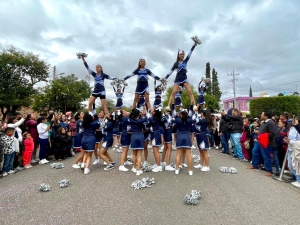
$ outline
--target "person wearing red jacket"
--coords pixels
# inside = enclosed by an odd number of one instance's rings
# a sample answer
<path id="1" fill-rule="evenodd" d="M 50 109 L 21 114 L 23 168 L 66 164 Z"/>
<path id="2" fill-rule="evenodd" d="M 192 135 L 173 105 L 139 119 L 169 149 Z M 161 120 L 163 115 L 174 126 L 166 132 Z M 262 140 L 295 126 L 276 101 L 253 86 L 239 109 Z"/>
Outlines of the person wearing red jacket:
<path id="1" fill-rule="evenodd" d="M 39 145 L 39 135 L 37 129 L 37 123 L 36 116 L 32 114 L 28 114 L 27 117 L 25 124 L 25 125 L 28 129 L 28 131 L 33 139 L 34 143 L 34 150 L 33 150 L 31 163 L 35 163 L 37 162 L 36 157 L 37 149 Z"/>
<path id="2" fill-rule="evenodd" d="M 31 161 L 32 154 L 34 150 L 34 142 L 32 137 L 31 134 L 26 132 L 23 136 L 24 140 L 23 142 L 24 146 L 23 157 L 23 161 L 25 169 L 28 169 L 32 167 L 30 163 Z"/>

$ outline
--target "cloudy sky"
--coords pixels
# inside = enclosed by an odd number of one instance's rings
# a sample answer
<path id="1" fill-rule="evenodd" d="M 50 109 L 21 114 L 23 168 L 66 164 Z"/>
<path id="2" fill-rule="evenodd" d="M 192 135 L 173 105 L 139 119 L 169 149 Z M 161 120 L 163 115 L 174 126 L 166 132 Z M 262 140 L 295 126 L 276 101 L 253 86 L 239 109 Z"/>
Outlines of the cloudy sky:
<path id="1" fill-rule="evenodd" d="M 194 45 L 190 37 L 197 34 L 204 44 L 196 47 L 188 64 L 188 78 L 192 84 L 197 84 L 199 80 L 205 73 L 205 62 L 211 62 L 211 68 L 215 68 L 218 73 L 221 90 L 223 94 L 222 99 L 233 97 L 233 91 L 230 74 L 234 71 L 238 73 L 236 85 L 237 96 L 248 96 L 251 84 L 254 96 L 259 96 L 260 91 L 264 91 L 271 95 L 276 95 L 280 92 L 289 92 L 300 91 L 300 66 L 299 62 L 300 54 L 300 16 L 299 11 L 300 1 L 294 0 L 287 1 L 273 0 L 211 0 L 207 1 L 191 0 L 187 1 L 173 0 L 146 1 L 128 0 L 91 0 L 87 1 L 73 0 L 0 0 L 0 49 L 7 49 L 11 44 L 20 50 L 33 52 L 52 65 L 57 67 L 57 73 L 74 74 L 84 80 L 87 72 L 81 61 L 76 58 L 76 52 L 84 52 L 88 53 L 87 61 L 92 69 L 99 62 L 107 74 L 121 78 L 129 74 L 136 68 L 140 57 L 145 57 L 147 61 L 147 66 L 152 72 L 161 77 L 165 76 L 175 61 L 178 49 L 183 49 L 187 52 Z M 125 105 L 131 105 L 136 84 L 136 77 L 131 77 L 124 98 Z M 107 97 L 114 99 L 110 81 L 106 81 Z M 149 81 L 153 98 L 153 80 L 150 76 Z M 169 85 L 173 84 L 175 73 L 169 79 Z"/>

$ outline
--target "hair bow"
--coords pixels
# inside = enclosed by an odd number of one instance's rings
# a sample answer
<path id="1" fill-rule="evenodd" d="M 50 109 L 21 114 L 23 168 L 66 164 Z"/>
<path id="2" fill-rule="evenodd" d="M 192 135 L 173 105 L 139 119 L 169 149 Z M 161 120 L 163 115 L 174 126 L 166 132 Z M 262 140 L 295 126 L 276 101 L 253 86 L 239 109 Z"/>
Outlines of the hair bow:
<path id="1" fill-rule="evenodd" d="M 181 54 L 185 53 L 184 52 L 184 50 L 178 49 L 178 53 Z"/>

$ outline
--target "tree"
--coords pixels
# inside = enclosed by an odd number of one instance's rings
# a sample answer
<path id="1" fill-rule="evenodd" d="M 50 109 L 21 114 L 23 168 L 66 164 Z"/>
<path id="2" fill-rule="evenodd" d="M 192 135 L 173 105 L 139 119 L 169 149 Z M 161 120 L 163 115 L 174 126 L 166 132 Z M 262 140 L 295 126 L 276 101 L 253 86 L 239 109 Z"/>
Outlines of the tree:
<path id="1" fill-rule="evenodd" d="M 210 95 L 206 94 L 205 97 L 206 104 L 206 108 L 210 109 L 212 112 L 217 111 L 220 109 L 219 104 L 219 102 L 215 96 Z M 181 95 L 182 103 L 182 107 L 186 109 L 188 109 L 190 105 L 190 99 L 185 89 L 183 89 L 183 91 Z M 169 87 L 166 91 L 164 97 L 163 105 L 166 106 L 168 105 L 168 102 L 172 92 L 173 88 L 174 87 Z M 193 86 L 191 85 L 192 92 L 196 101 L 197 101 L 198 95 Z"/>
<path id="2" fill-rule="evenodd" d="M 12 114 L 22 106 L 30 106 L 32 101 L 31 97 L 35 92 L 34 85 L 41 81 L 45 81 L 48 76 L 49 65 L 48 65 L 43 61 L 39 60 L 39 56 L 35 55 L 32 53 L 26 53 L 16 50 L 13 46 L 7 50 L 4 50 L 0 55 L 0 107 L 4 120 L 8 114 Z"/>
<path id="3" fill-rule="evenodd" d="M 278 96 L 284 96 L 284 94 L 283 93 L 279 93 Z"/>
<path id="4" fill-rule="evenodd" d="M 108 112 L 110 113 L 114 112 L 116 108 L 115 107 L 114 101 L 109 99 L 106 99 L 106 104 Z M 99 113 L 101 111 L 103 111 L 103 109 L 102 105 L 98 105 L 97 103 L 96 107 L 98 112 L 99 109 Z"/>
<path id="5" fill-rule="evenodd" d="M 85 101 L 89 98 L 91 91 L 88 83 L 84 80 L 80 80 L 73 74 L 67 76 L 61 77 L 52 81 L 46 86 L 40 89 L 38 94 L 34 95 L 33 109 L 38 111 L 49 110 L 49 109 L 66 112 L 67 111 L 76 111 L 84 107 L 83 101 Z"/>
<path id="6" fill-rule="evenodd" d="M 253 97 L 252 94 L 252 87 L 250 85 L 249 96 L 249 97 Z"/>
<path id="7" fill-rule="evenodd" d="M 207 78 L 211 79 L 211 75 L 210 74 L 211 70 L 210 66 L 210 62 L 207 62 L 206 65 L 206 70 L 205 74 L 206 78 Z M 211 92 L 211 85 L 206 92 L 207 94 L 211 94 L 212 90 Z"/>
<path id="8" fill-rule="evenodd" d="M 216 98 L 219 102 L 222 94 L 222 92 L 220 90 L 218 79 L 217 73 L 214 68 L 212 71 L 212 77 L 211 90 L 211 94 L 216 97 Z"/>

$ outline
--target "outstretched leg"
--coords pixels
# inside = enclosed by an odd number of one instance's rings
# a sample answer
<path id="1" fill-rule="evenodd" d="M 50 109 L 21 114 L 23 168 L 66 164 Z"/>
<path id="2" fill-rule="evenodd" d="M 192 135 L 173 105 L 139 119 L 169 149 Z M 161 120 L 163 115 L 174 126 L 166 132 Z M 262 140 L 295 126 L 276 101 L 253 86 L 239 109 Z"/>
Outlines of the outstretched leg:
<path id="1" fill-rule="evenodd" d="M 147 106 L 148 111 L 151 107 L 151 105 L 149 99 L 149 94 L 145 91 L 144 93 L 146 105 L 147 105 Z"/>
<path id="2" fill-rule="evenodd" d="M 174 84 L 173 88 L 172 93 L 169 100 L 168 105 L 170 108 L 171 104 L 175 103 L 174 102 L 175 96 L 179 86 L 178 84 Z"/>
<path id="3" fill-rule="evenodd" d="M 93 105 L 95 102 L 96 97 L 92 96 L 90 96 L 88 109 L 91 113 Z"/>
<path id="4" fill-rule="evenodd" d="M 137 94 L 135 94 L 134 99 L 134 101 L 132 107 L 133 109 L 136 108 L 136 105 L 139 99 L 139 95 Z"/>
<path id="5" fill-rule="evenodd" d="M 193 105 L 195 104 L 194 96 L 193 95 L 190 84 L 188 83 L 184 83 L 184 86 L 190 98 L 190 104 Z M 173 90 L 174 92 L 174 89 Z"/>

